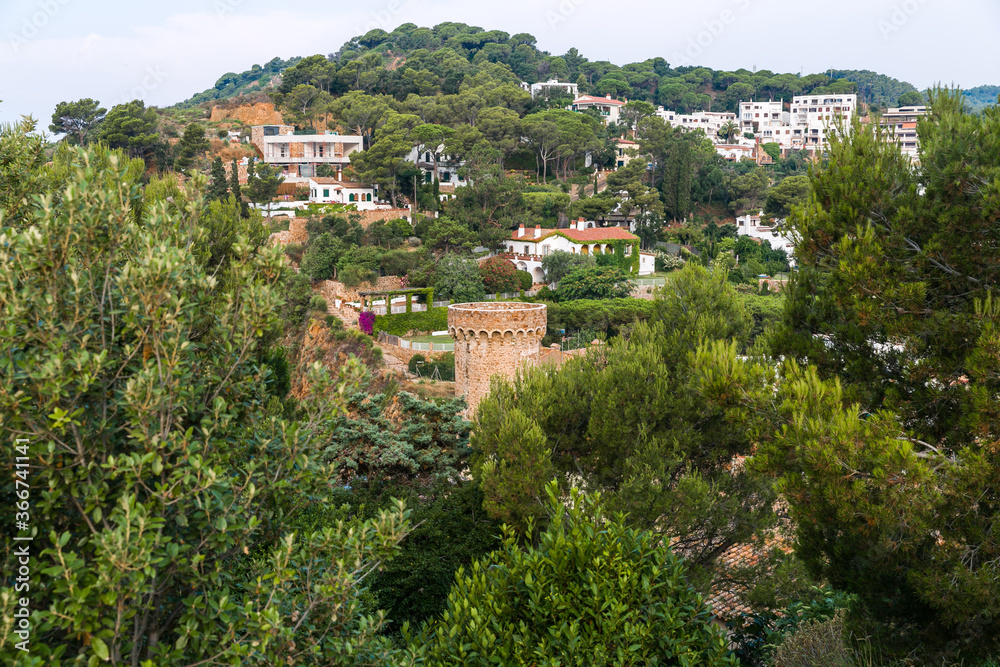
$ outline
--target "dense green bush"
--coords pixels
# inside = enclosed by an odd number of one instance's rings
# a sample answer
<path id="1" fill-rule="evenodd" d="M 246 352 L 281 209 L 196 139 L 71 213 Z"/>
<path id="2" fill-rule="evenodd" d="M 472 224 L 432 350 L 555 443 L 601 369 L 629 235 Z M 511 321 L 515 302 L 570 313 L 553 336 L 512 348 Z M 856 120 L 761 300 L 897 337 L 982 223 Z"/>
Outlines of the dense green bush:
<path id="1" fill-rule="evenodd" d="M 548 488 L 551 521 L 535 546 L 522 547 L 512 528 L 504 527 L 503 547 L 474 563 L 468 571 L 460 570 L 441 617 L 425 625 L 410 642 L 412 651 L 425 654 L 431 664 L 466 665 L 642 665 L 667 664 L 711 666 L 738 664 L 727 652 L 725 637 L 713 624 L 703 600 L 686 582 L 684 561 L 665 547 L 654 533 L 625 528 L 622 516 L 604 517 L 595 497 L 587 497 L 574 488 L 567 507 L 557 501 L 558 488 L 553 482 Z"/>
<path id="2" fill-rule="evenodd" d="M 555 303 L 547 302 L 548 310 L 548 329 L 550 334 L 563 329 L 569 334 L 585 329 L 606 332 L 609 337 L 617 334 L 621 327 L 649 319 L 655 311 L 654 302 L 646 300 L 630 298 L 594 300 L 585 299 Z"/>
<path id="3" fill-rule="evenodd" d="M 581 267 L 573 270 L 560 281 L 556 294 L 559 300 L 593 299 L 626 298 L 631 292 L 635 284 L 624 271 L 614 266 Z"/>
<path id="4" fill-rule="evenodd" d="M 446 381 L 454 381 L 454 371 L 455 363 L 454 354 L 449 352 L 429 361 L 421 354 L 414 354 L 410 359 L 408 363 L 408 369 L 411 373 L 418 374 L 422 377 L 427 378 L 432 378 L 436 369 L 441 380 Z"/>
<path id="5" fill-rule="evenodd" d="M 302 323 L 308 311 L 313 295 L 309 279 L 301 273 L 291 272 L 285 281 L 283 288 L 284 302 L 281 308 L 280 317 L 283 323 L 295 327 Z"/>
<path id="6" fill-rule="evenodd" d="M 407 313 L 392 315 L 382 315 L 376 317 L 373 334 L 377 335 L 381 330 L 391 335 L 402 336 L 412 331 L 423 332 L 444 331 L 447 327 L 447 308 L 432 308 L 427 311 Z"/>
<path id="7" fill-rule="evenodd" d="M 435 272 L 435 292 L 443 298 L 449 299 L 456 303 L 473 302 L 482 300 L 485 295 L 485 290 L 478 264 L 475 260 L 462 257 L 456 254 L 448 253 L 438 262 Z"/>
<path id="8" fill-rule="evenodd" d="M 328 305 L 326 300 L 322 296 L 318 295 L 313 295 L 309 302 L 309 306 L 310 310 L 326 312 L 328 309 Z"/>
<path id="9" fill-rule="evenodd" d="M 526 291 L 530 290 L 534 283 L 531 273 L 526 271 L 518 270 L 516 273 L 519 282 L 519 286 L 522 291 Z"/>
<path id="10" fill-rule="evenodd" d="M 456 486 L 446 485 L 428 501 L 414 493 L 402 494 L 412 509 L 411 520 L 416 527 L 403 543 L 400 555 L 388 563 L 375 578 L 371 588 L 381 607 L 387 611 L 389 629 L 398 630 L 405 622 L 416 626 L 444 610 L 458 567 L 467 567 L 476 559 L 483 556 L 500 546 L 500 526 L 482 510 L 483 494 L 476 483 L 464 482 Z"/>

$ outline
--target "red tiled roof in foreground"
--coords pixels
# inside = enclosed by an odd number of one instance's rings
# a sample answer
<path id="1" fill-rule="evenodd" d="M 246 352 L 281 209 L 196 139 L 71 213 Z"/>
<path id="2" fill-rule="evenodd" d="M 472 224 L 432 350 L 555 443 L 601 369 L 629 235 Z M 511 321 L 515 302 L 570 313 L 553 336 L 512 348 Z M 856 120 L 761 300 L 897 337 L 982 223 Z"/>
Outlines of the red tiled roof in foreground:
<path id="1" fill-rule="evenodd" d="M 597 227 L 588 229 L 543 229 L 541 237 L 534 238 L 534 228 L 525 229 L 523 236 L 518 236 L 519 232 L 515 231 L 510 238 L 515 241 L 532 242 L 537 242 L 557 234 L 562 235 L 578 243 L 594 243 L 617 239 L 633 241 L 639 241 L 638 237 L 620 227 Z"/>

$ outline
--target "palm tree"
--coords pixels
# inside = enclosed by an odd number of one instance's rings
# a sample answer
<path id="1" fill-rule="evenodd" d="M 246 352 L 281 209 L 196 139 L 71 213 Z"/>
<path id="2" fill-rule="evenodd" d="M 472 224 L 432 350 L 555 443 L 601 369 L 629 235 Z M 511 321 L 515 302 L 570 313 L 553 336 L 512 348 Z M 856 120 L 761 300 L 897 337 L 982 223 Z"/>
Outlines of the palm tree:
<path id="1" fill-rule="evenodd" d="M 717 131 L 717 135 L 721 138 L 727 141 L 731 141 L 733 137 L 739 134 L 739 127 L 734 121 L 728 121 Z"/>

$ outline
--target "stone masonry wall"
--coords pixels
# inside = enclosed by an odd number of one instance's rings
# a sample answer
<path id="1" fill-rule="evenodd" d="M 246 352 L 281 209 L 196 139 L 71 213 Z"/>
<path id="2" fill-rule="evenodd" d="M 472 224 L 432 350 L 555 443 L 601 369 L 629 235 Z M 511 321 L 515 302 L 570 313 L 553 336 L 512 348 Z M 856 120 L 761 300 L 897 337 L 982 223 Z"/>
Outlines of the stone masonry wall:
<path id="1" fill-rule="evenodd" d="M 401 218 L 410 219 L 410 209 L 392 209 L 360 211 L 357 214 L 361 216 L 360 223 L 365 229 L 377 220 L 387 221 Z"/>
<path id="2" fill-rule="evenodd" d="M 343 301 L 356 302 L 360 301 L 359 291 L 395 290 L 402 288 L 399 276 L 382 276 L 377 279 L 375 284 L 367 283 L 362 283 L 356 287 L 350 288 L 337 281 L 327 280 L 319 284 L 317 290 L 321 293 L 331 306 L 335 305 L 335 298 Z"/>
<path id="3" fill-rule="evenodd" d="M 496 375 L 512 379 L 521 366 L 536 363 L 539 357 L 541 341 L 547 330 L 547 307 L 543 304 L 490 302 L 451 305 L 448 312 L 448 330 L 455 342 L 455 366 L 456 396 L 465 396 L 468 406 L 465 415 L 473 415 L 479 402 L 489 391 L 491 378 Z"/>
<path id="4" fill-rule="evenodd" d="M 221 106 L 212 107 L 210 121 L 215 122 L 230 119 L 237 120 L 247 125 L 282 125 L 283 121 L 281 113 L 275 110 L 273 103 L 257 103 L 228 109 Z"/>
<path id="5" fill-rule="evenodd" d="M 308 235 L 305 229 L 306 219 L 299 217 L 294 217 L 289 219 L 289 230 L 278 232 L 271 234 L 270 241 L 272 245 L 286 245 L 294 243 L 304 244 L 308 239 Z"/>

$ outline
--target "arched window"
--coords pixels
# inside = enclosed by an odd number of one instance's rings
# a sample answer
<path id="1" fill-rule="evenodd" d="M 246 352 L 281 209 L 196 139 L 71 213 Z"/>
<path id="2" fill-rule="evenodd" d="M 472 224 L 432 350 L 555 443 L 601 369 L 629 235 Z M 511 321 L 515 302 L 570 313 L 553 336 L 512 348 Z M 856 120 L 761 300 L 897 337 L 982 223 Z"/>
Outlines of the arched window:
<path id="1" fill-rule="evenodd" d="M 348 201 L 351 202 L 355 202 L 355 196 L 352 192 L 349 196 Z"/>

